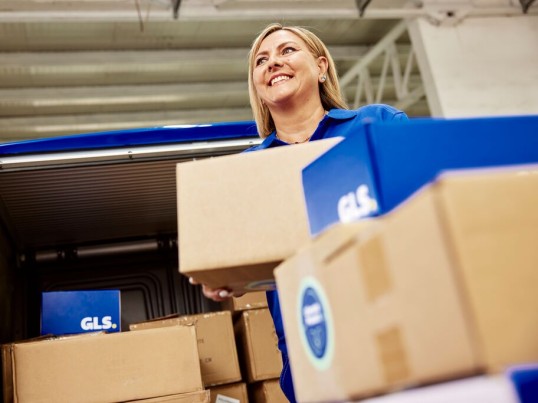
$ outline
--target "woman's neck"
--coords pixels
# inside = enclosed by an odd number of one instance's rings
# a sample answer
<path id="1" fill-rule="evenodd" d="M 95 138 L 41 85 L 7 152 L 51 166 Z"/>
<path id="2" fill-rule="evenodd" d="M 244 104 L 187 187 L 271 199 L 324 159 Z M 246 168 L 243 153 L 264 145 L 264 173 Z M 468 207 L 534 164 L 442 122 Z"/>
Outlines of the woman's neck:
<path id="1" fill-rule="evenodd" d="M 293 109 L 270 111 L 276 128 L 277 138 L 283 141 L 291 144 L 296 143 L 302 143 L 308 141 L 315 131 L 326 112 L 321 104 L 314 107 L 298 107 Z"/>

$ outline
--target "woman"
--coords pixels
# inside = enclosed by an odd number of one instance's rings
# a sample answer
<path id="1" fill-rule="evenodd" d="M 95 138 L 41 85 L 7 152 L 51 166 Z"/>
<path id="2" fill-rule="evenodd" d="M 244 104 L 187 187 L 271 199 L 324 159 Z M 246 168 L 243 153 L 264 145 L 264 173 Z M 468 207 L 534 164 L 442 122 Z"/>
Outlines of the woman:
<path id="1" fill-rule="evenodd" d="M 252 151 L 292 144 L 302 143 L 330 137 L 350 135 L 357 132 L 365 119 L 386 121 L 408 119 L 404 113 L 386 105 L 371 105 L 349 111 L 341 94 L 334 62 L 323 42 L 310 31 L 299 27 L 285 27 L 279 24 L 271 24 L 263 30 L 253 43 L 249 56 L 249 74 L 248 79 L 250 101 L 259 134 L 265 140 L 260 144 L 245 151 Z M 295 399 L 277 292 L 272 290 L 266 294 L 279 340 L 278 344 L 283 360 L 283 369 L 280 382 L 283 392 L 292 403 Z M 203 286 L 204 295 L 216 301 L 221 301 L 233 295 L 227 289 L 213 289 Z"/>

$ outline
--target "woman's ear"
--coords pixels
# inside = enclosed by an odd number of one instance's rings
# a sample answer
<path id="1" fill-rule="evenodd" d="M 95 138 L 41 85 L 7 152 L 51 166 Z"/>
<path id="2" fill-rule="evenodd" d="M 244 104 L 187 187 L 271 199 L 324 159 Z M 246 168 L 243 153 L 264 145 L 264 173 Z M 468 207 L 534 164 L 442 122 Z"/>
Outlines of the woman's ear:
<path id="1" fill-rule="evenodd" d="M 319 70 L 320 76 L 326 75 L 328 68 L 328 62 L 327 58 L 323 56 L 319 56 L 317 59 L 317 63 Z"/>

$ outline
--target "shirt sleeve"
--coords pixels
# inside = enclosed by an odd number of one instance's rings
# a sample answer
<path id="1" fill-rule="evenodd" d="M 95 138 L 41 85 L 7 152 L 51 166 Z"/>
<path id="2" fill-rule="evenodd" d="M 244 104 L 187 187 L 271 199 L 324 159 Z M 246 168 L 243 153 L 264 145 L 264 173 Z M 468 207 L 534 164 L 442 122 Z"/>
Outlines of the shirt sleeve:
<path id="1" fill-rule="evenodd" d="M 389 105 L 383 104 L 372 104 L 361 107 L 358 111 L 364 118 L 379 121 L 399 121 L 408 120 L 408 116 L 404 112 Z"/>

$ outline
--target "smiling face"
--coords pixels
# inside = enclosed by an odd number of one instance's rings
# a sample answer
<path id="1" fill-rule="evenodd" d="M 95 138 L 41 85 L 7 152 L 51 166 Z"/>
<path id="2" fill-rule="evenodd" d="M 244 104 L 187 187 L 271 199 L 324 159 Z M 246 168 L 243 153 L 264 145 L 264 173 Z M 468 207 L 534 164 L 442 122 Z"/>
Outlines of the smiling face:
<path id="1" fill-rule="evenodd" d="M 255 55 L 252 76 L 252 81 L 258 97 L 271 109 L 293 102 L 299 104 L 320 102 L 319 89 L 320 77 L 325 73 L 327 66 L 327 60 L 323 57 L 314 57 L 303 40 L 293 33 L 287 30 L 278 30 L 269 35 L 262 41 L 258 50 Z"/>

